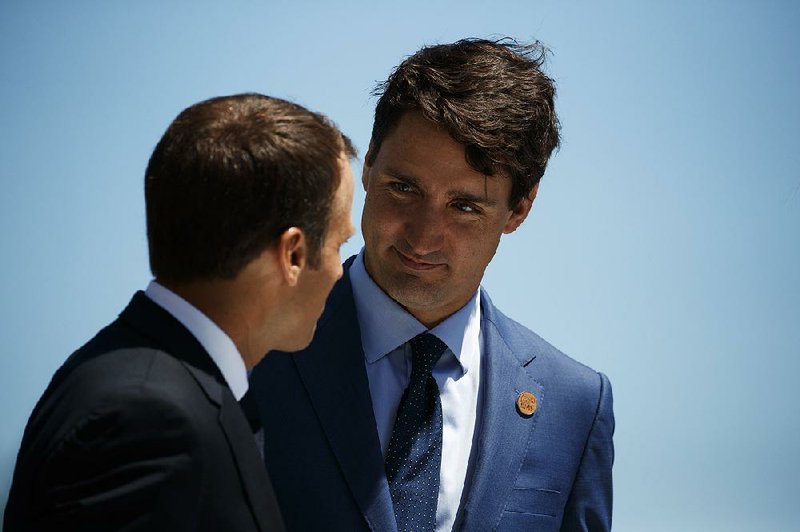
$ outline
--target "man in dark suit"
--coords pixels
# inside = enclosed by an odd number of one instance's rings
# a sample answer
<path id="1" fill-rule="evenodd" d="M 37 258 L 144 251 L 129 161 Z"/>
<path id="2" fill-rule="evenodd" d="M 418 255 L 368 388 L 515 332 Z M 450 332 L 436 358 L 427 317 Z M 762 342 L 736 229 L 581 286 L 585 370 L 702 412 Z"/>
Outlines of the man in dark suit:
<path id="1" fill-rule="evenodd" d="M 265 425 L 265 459 L 287 527 L 292 530 L 609 530 L 611 523 L 614 418 L 609 379 L 566 356 L 526 328 L 501 314 L 479 284 L 503 234 L 516 230 L 529 213 L 548 159 L 560 140 L 552 81 L 542 71 L 544 48 L 469 39 L 453 44 L 426 47 L 404 61 L 382 86 L 362 180 L 367 195 L 361 224 L 366 248 L 345 264 L 345 273 L 331 293 L 311 346 L 296 355 L 272 354 L 255 369 L 251 381 Z"/>
<path id="2" fill-rule="evenodd" d="M 283 530 L 282 519 L 250 425 L 238 402 L 248 390 L 248 371 L 271 349 L 296 350 L 308 345 L 330 289 L 342 273 L 339 247 L 353 232 L 350 216 L 353 182 L 348 160 L 355 154 L 350 142 L 325 118 L 289 102 L 253 93 L 212 99 L 187 108 L 171 124 L 154 151 L 146 171 L 145 187 L 150 265 L 155 278 L 144 292 L 138 292 L 118 318 L 67 359 L 54 377 L 30 416 L 20 449 L 4 521 L 7 532 L 31 530 L 159 530 L 260 531 Z"/>

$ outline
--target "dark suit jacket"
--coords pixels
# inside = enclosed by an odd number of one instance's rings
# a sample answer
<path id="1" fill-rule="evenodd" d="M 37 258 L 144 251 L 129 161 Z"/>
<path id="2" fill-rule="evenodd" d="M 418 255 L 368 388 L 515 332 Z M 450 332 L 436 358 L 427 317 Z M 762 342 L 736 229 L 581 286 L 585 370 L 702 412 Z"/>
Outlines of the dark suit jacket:
<path id="1" fill-rule="evenodd" d="M 611 524 L 613 443 L 614 424 L 611 389 L 607 378 L 567 357 L 532 332 L 501 314 L 481 291 L 481 324 L 484 364 L 481 375 L 482 412 L 472 450 L 471 464 L 454 528 L 458 530 L 608 530 Z M 333 289 L 311 345 L 305 351 L 292 355 L 271 352 L 253 372 L 251 380 L 265 427 L 265 457 L 288 530 L 397 530 L 370 396 L 359 327 L 348 274 L 349 260 L 344 275 Z M 530 390 L 538 399 L 538 408 L 532 417 L 523 417 L 515 406 L 519 393 Z"/>
<path id="2" fill-rule="evenodd" d="M 4 520 L 5 531 L 34 530 L 157 530 L 262 531 L 283 530 L 279 511 L 249 424 L 215 364 L 190 332 L 140 291 L 118 318 L 68 359 L 55 375 L 31 415 L 23 437 Z"/>

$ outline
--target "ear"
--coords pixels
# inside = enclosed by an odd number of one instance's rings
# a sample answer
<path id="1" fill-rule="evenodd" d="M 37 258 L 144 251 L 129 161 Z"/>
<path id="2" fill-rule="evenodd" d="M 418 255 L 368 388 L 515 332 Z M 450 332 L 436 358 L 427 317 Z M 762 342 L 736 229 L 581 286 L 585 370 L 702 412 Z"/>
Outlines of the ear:
<path id="1" fill-rule="evenodd" d="M 361 179 L 363 188 L 366 191 L 368 187 L 369 177 L 369 172 L 372 166 L 368 162 L 371 158 L 373 154 L 374 146 L 371 140 L 367 152 L 364 158 L 364 162 Z"/>
<path id="2" fill-rule="evenodd" d="M 538 192 L 539 183 L 537 182 L 531 191 L 528 196 L 522 198 L 514 209 L 512 209 L 508 219 L 503 229 L 503 233 L 508 234 L 514 232 L 523 222 L 527 217 L 532 207 L 532 204 Z"/>
<path id="3" fill-rule="evenodd" d="M 308 253 L 306 239 L 303 231 L 296 227 L 290 227 L 283 232 L 279 237 L 277 243 L 277 247 L 279 267 L 284 279 L 289 286 L 296 286 L 303 270 L 307 267 Z"/>

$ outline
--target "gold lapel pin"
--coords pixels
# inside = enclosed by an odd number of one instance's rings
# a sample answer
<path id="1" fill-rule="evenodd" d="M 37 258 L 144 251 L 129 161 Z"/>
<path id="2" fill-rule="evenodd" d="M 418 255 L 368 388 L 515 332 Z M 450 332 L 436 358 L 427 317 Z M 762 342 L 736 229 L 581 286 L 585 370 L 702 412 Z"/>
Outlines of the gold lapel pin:
<path id="1" fill-rule="evenodd" d="M 537 400 L 533 393 L 526 391 L 522 391 L 517 398 L 516 405 L 519 413 L 526 417 L 532 416 L 537 411 Z"/>

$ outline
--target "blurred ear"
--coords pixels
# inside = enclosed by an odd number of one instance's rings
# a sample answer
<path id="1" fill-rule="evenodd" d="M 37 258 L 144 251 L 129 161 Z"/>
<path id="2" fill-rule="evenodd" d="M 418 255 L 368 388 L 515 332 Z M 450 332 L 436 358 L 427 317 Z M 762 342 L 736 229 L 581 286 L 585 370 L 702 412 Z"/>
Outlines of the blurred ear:
<path id="1" fill-rule="evenodd" d="M 289 286 L 296 286 L 302 272 L 307 267 L 308 253 L 306 238 L 303 231 L 296 227 L 290 227 L 283 232 L 280 236 L 277 243 L 278 264 L 281 273 L 284 279 Z"/>
<path id="2" fill-rule="evenodd" d="M 512 209 L 508 219 L 503 229 L 504 234 L 508 234 L 514 232 L 523 222 L 527 217 L 532 207 L 532 204 L 538 192 L 538 182 L 537 182 L 527 197 L 523 197 L 518 203 L 516 207 Z"/>

